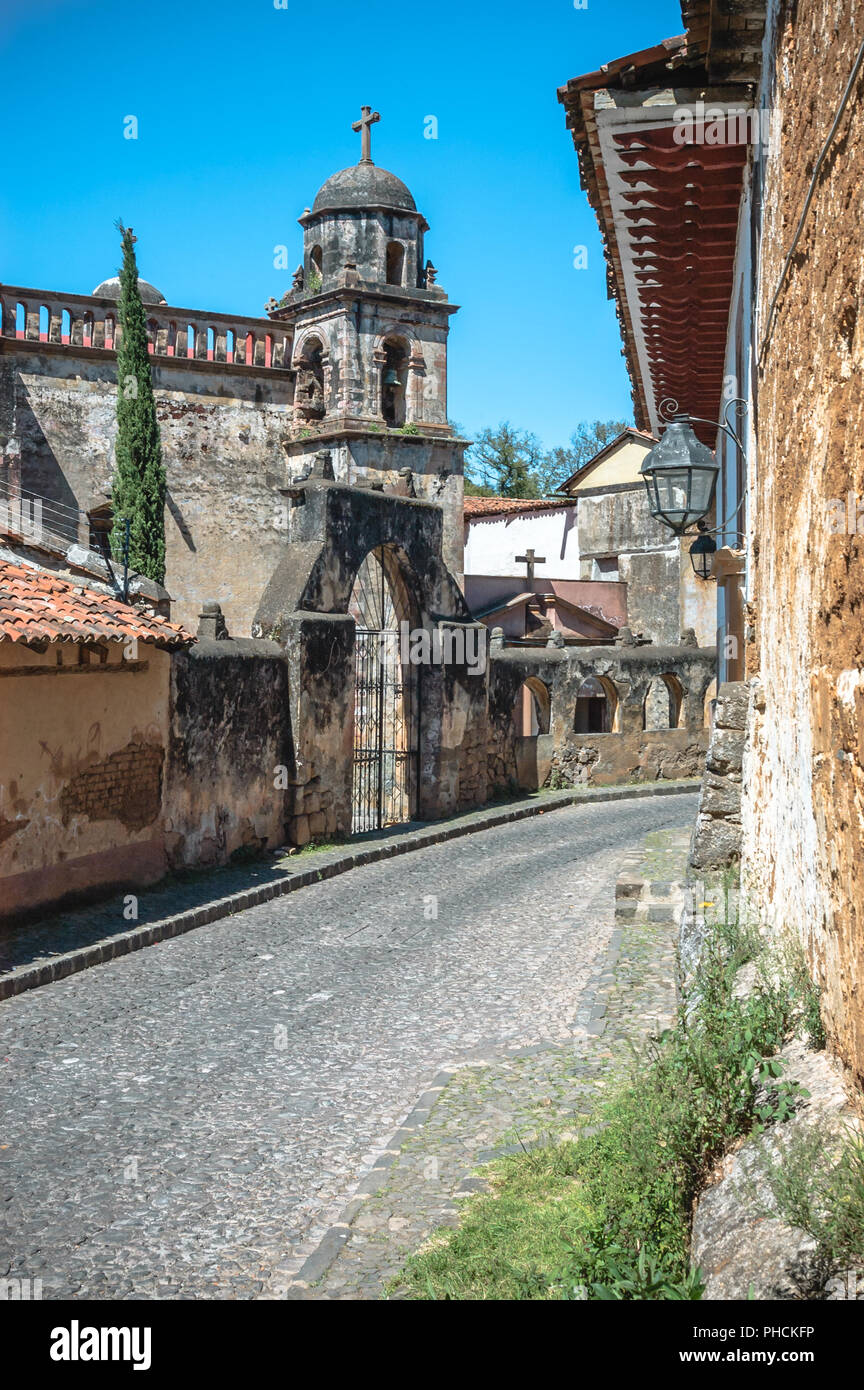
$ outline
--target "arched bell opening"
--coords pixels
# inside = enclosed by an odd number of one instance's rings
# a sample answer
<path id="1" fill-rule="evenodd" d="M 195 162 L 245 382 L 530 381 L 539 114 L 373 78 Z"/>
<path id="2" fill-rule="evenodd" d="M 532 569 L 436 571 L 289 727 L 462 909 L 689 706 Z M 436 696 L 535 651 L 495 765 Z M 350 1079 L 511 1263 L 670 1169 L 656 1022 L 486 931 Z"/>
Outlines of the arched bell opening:
<path id="1" fill-rule="evenodd" d="M 390 427 L 400 427 L 406 423 L 408 358 L 408 350 L 404 343 L 396 339 L 387 339 L 384 344 L 385 359 L 382 365 L 381 396 L 383 418 Z"/>

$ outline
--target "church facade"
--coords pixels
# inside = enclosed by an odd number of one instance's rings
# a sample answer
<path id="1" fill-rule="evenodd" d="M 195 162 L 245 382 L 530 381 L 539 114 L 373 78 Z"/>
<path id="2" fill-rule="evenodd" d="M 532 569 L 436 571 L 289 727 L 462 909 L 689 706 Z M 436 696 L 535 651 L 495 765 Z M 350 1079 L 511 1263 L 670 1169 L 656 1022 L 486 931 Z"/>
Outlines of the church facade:
<path id="1" fill-rule="evenodd" d="M 246 317 L 169 305 L 160 291 L 142 281 L 168 491 L 166 538 L 168 584 L 178 620 L 194 624 L 205 600 L 219 601 L 232 632 L 248 633 L 281 553 L 288 505 L 285 492 L 321 449 L 330 453 L 335 479 L 348 485 L 396 486 L 444 509 L 444 559 L 458 581 L 462 566 L 462 461 L 465 442 L 456 438 L 447 418 L 447 338 L 452 306 L 424 254 L 426 223 L 406 185 L 371 160 L 371 111 L 356 125 L 363 137 L 361 161 L 329 178 L 301 219 L 304 259 L 281 306 L 270 300 L 266 317 Z M 97 553 L 109 526 L 114 444 L 119 281 L 113 278 L 87 296 L 2 284 L 0 336 L 0 497 L 39 501 L 46 528 Z"/>

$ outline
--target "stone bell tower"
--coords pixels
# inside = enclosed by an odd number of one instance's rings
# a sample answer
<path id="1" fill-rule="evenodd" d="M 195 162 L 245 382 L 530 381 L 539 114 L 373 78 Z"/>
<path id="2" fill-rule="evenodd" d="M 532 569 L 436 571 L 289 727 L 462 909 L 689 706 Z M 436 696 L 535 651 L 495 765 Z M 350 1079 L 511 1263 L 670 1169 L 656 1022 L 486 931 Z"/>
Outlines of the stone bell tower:
<path id="1" fill-rule="evenodd" d="M 449 569 L 461 580 L 463 545 L 462 507 L 464 442 L 455 436 L 447 417 L 447 341 L 450 317 L 457 309 L 438 285 L 435 269 L 426 258 L 424 238 L 428 225 L 401 179 L 372 163 L 371 128 L 381 117 L 366 106 L 352 128 L 362 135 L 360 162 L 329 177 L 299 221 L 304 233 L 303 261 L 295 273 L 293 289 L 280 306 L 270 305 L 270 319 L 290 325 L 293 332 L 292 363 L 295 375 L 292 429 L 286 448 L 289 479 L 308 468 L 307 454 L 330 451 L 335 480 L 352 485 L 384 485 L 439 503 L 444 509 L 444 555 Z"/>

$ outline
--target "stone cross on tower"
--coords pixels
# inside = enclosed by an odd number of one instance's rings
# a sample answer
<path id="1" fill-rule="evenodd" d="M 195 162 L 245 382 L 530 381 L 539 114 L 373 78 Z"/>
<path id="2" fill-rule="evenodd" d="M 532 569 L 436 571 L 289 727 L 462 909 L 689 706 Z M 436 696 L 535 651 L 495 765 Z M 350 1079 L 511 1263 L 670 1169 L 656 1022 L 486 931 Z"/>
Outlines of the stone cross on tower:
<path id="1" fill-rule="evenodd" d="M 535 564 L 541 564 L 546 562 L 546 557 L 536 557 L 533 548 L 527 548 L 525 555 L 515 557 L 516 563 L 525 563 L 527 571 L 527 582 L 529 586 L 533 584 L 534 578 L 534 570 Z"/>
<path id="2" fill-rule="evenodd" d="M 371 106 L 361 106 L 361 119 L 352 124 L 352 131 L 361 132 L 362 146 L 362 153 L 360 163 L 372 163 L 371 154 L 371 126 L 381 120 L 380 112 L 372 112 Z"/>

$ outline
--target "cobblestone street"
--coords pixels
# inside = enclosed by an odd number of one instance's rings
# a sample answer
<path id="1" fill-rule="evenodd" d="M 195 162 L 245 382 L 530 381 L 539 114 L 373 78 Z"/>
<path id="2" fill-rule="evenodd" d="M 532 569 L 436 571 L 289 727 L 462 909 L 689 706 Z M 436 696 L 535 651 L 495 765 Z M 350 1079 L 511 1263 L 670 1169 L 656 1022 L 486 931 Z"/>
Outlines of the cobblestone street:
<path id="1" fill-rule="evenodd" d="M 615 878 L 653 833 L 690 827 L 696 797 L 683 795 L 564 808 L 360 868 L 0 1004 L 6 1100 L 0 1159 L 5 1218 L 0 1272 L 43 1280 L 43 1297 L 282 1297 L 391 1138 L 443 1070 L 476 1067 L 534 1045 L 560 1061 L 535 1086 L 567 1085 L 560 1044 L 585 1034 L 586 1007 L 606 966 L 614 926 Z M 668 996 L 668 943 L 647 935 L 630 963 L 634 1008 L 641 1018 Z M 495 1142 L 520 1118 L 505 1085 L 494 1082 L 496 1120 L 480 1117 L 470 1155 Z M 387 1268 L 367 1258 L 324 1296 L 375 1296 Z M 420 1237 L 423 1223 L 387 1209 L 384 1226 Z M 641 998 L 659 968 L 663 989 Z M 627 1003 L 619 988 L 619 1012 L 626 1017 Z"/>

